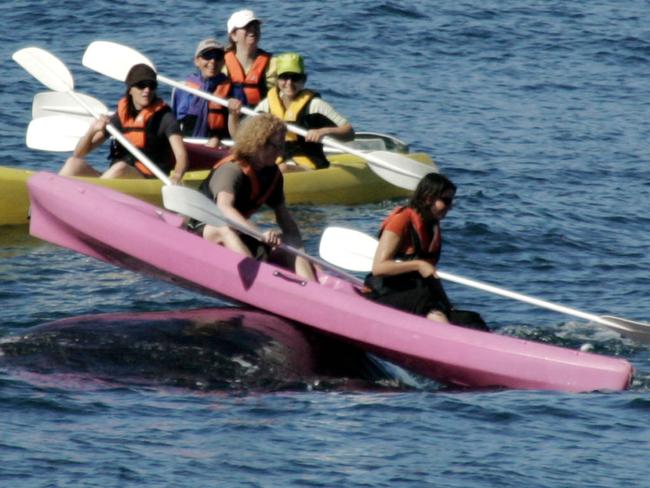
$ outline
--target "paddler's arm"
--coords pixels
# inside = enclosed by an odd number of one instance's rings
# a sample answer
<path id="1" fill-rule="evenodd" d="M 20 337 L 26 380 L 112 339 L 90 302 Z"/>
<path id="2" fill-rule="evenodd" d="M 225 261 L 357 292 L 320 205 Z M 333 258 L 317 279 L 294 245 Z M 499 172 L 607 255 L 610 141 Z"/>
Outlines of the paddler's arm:
<path id="1" fill-rule="evenodd" d="M 302 241 L 299 229 L 295 221 L 284 203 L 281 203 L 274 209 L 277 222 L 282 231 L 282 241 L 296 248 L 303 249 Z M 314 269 L 309 261 L 302 257 L 296 255 L 295 262 L 295 270 L 296 274 L 308 280 L 316 281 L 316 274 Z"/>
<path id="2" fill-rule="evenodd" d="M 73 153 L 73 156 L 79 158 L 83 158 L 92 151 L 101 145 L 108 137 L 106 131 L 106 126 L 109 121 L 109 118 L 105 116 L 101 116 L 92 123 L 87 131 L 78 142 Z"/>
<path id="3" fill-rule="evenodd" d="M 173 184 L 177 184 L 182 180 L 183 176 L 187 170 L 189 165 L 187 152 L 181 136 L 180 134 L 171 134 L 168 139 L 176 161 L 174 169 L 171 174 L 170 178 Z"/>
<path id="4" fill-rule="evenodd" d="M 240 100 L 231 97 L 228 101 L 228 131 L 231 138 L 234 138 L 240 123 L 241 115 L 241 110 L 242 104 Z"/>
<path id="5" fill-rule="evenodd" d="M 302 247 L 302 238 L 298 226 L 284 203 L 277 206 L 274 210 L 277 223 L 282 231 L 282 240 L 293 247 Z"/>
<path id="6" fill-rule="evenodd" d="M 354 129 L 347 119 L 335 110 L 332 105 L 319 97 L 315 97 L 311 102 L 309 106 L 310 115 L 318 114 L 330 122 L 332 126 L 309 130 L 305 138 L 308 142 L 319 142 L 327 135 L 342 141 L 349 141 L 354 139 Z"/>
<path id="7" fill-rule="evenodd" d="M 322 141 L 323 137 L 328 136 L 345 141 L 354 139 L 354 131 L 351 124 L 348 123 L 341 126 L 331 127 L 326 127 L 318 129 L 309 129 L 305 138 L 307 142 L 318 142 Z"/>
<path id="8" fill-rule="evenodd" d="M 234 194 L 227 191 L 219 191 L 216 200 L 217 207 L 224 217 L 236 224 L 240 226 L 248 229 L 254 233 L 264 235 L 266 238 L 270 231 L 264 232 L 258 227 L 240 213 L 234 205 L 235 199 Z M 276 240 L 278 239 L 279 233 L 275 230 L 274 235 Z M 275 246 L 278 242 L 267 242 L 265 238 L 265 242 Z"/>
<path id="9" fill-rule="evenodd" d="M 404 261 L 396 261 L 394 257 L 399 249 L 401 238 L 398 234 L 388 230 L 384 230 L 381 236 L 374 256 L 372 268 L 372 274 L 376 276 L 392 276 L 417 271 L 424 278 L 435 276 L 435 267 L 427 261 L 419 259 Z"/>

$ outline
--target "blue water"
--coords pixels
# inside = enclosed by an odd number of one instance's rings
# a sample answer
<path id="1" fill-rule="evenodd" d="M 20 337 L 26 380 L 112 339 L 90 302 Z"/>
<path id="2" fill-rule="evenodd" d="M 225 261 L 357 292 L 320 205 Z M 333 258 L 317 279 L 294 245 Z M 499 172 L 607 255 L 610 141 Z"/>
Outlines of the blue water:
<path id="1" fill-rule="evenodd" d="M 24 0 L 1 3 L 0 60 L 3 74 L 0 157 L 3 165 L 56 170 L 65 155 L 27 150 L 23 141 L 34 94 L 45 89 L 10 59 L 13 51 L 31 44 L 46 48 L 62 58 L 74 73 L 77 89 L 112 105 L 121 94 L 122 85 L 83 68 L 80 60 L 87 45 L 98 38 L 132 45 L 149 56 L 166 76 L 180 79 L 187 73 L 196 41 L 215 32 L 223 39 L 226 19 L 236 7 L 252 7 L 264 21 L 262 46 L 271 51 L 297 50 L 305 54 L 310 84 L 349 117 L 356 129 L 391 133 L 430 154 L 459 186 L 457 203 L 445 222 L 444 269 L 592 313 L 642 320 L 650 318 L 649 181 L 650 32 L 645 1 L 427 1 L 249 2 L 245 4 L 186 0 L 149 2 L 70 1 L 60 4 Z M 458 305 L 479 310 L 497 332 L 576 348 L 589 343 L 596 352 L 629 359 L 638 372 L 631 390 L 620 393 L 570 394 L 528 391 L 457 392 L 428 386 L 411 390 L 359 390 L 254 392 L 178 390 L 0 369 L 0 486 L 278 486 L 611 487 L 648 485 L 650 350 L 583 321 L 451 284 L 447 291 Z M 0 335 L 5 336 L 48 321 L 85 314 L 186 309 L 219 305 L 215 300 L 163 284 L 24 237 L 24 230 L 0 228 Z M 340 224 L 371 232 L 395 201 L 357 207 L 295 208 L 311 253 L 316 253 L 319 233 L 326 225 Z"/>

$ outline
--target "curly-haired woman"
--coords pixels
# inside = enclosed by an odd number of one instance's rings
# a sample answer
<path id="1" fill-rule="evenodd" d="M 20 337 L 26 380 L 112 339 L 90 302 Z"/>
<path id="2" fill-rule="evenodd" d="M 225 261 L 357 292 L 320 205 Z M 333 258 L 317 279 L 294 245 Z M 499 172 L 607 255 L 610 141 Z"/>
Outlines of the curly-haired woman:
<path id="1" fill-rule="evenodd" d="M 248 256 L 265 257 L 293 267 L 298 275 L 308 279 L 315 279 L 313 270 L 309 262 L 302 258 L 288 256 L 284 253 L 280 253 L 277 247 L 282 241 L 297 248 L 303 245 L 298 227 L 286 206 L 283 188 L 283 177 L 276 164 L 276 160 L 283 152 L 286 127 L 280 119 L 270 114 L 262 114 L 244 121 L 237 132 L 231 156 L 217 163 L 200 187 L 202 192 L 215 201 L 220 212 L 230 220 L 263 236 L 263 243 L 226 226 L 217 227 L 207 224 L 200 224 L 194 228 L 206 239 Z M 274 229 L 262 231 L 248 218 L 264 204 L 273 209 L 280 230 Z M 293 263 L 286 262 L 293 259 Z"/>

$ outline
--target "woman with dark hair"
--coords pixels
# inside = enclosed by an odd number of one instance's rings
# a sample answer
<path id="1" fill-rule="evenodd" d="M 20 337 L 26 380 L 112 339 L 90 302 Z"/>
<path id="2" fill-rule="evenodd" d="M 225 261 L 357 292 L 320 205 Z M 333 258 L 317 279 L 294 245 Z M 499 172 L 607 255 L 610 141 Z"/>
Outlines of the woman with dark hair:
<path id="1" fill-rule="evenodd" d="M 170 178 L 175 184 L 180 181 L 188 166 L 188 159 L 178 124 L 170 108 L 157 95 L 157 75 L 152 68 L 144 64 L 137 64 L 130 69 L 125 80 L 126 88 L 125 96 L 119 101 L 115 113 L 110 117 L 102 116 L 93 122 L 86 133 L 79 141 L 72 155 L 65 163 L 58 173 L 65 176 L 99 176 L 103 178 L 146 178 L 155 176 L 143 163 L 138 160 L 116 141 L 112 142 L 109 158 L 111 164 L 108 170 L 102 173 L 93 168 L 85 159 L 86 155 L 99 146 L 109 137 L 106 127 L 109 123 L 122 133 L 135 146 L 139 149 L 163 171 L 167 173 L 172 170 Z"/>
<path id="2" fill-rule="evenodd" d="M 436 268 L 441 252 L 442 242 L 440 222 L 452 207 L 456 187 L 446 176 L 435 173 L 428 173 L 420 181 L 408 205 L 396 208 L 381 225 L 379 242 L 374 258 L 371 272 L 366 278 L 365 284 L 368 289 L 368 296 L 375 301 L 439 322 L 452 322 L 484 330 L 488 330 L 479 315 L 472 312 L 456 313 L 436 275 Z"/>

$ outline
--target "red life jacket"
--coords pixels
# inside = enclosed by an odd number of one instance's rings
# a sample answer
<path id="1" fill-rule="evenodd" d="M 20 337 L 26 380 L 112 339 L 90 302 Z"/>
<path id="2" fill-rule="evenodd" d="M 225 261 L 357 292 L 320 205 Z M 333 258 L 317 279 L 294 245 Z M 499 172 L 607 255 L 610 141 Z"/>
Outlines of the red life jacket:
<path id="1" fill-rule="evenodd" d="M 160 99 L 156 99 L 153 103 L 139 111 L 135 119 L 131 118 L 128 114 L 128 99 L 125 97 L 118 102 L 117 113 L 120 123 L 120 130 L 131 143 L 146 154 L 150 154 L 156 152 L 151 143 L 147 137 L 147 127 L 152 117 L 158 112 L 162 110 L 170 110 L 168 106 Z M 153 174 L 141 161 L 136 161 L 134 165 L 142 174 L 148 176 L 153 176 Z M 154 162 L 161 163 L 159 161 Z"/>
<path id="2" fill-rule="evenodd" d="M 244 69 L 237 58 L 234 51 L 227 51 L 224 58 L 226 66 L 231 83 L 242 86 L 249 106 L 254 106 L 258 104 L 266 94 L 265 75 L 265 71 L 269 63 L 271 58 L 270 54 L 258 49 L 259 54 L 254 61 L 248 73 L 245 73 Z"/>
<path id="3" fill-rule="evenodd" d="M 410 207 L 398 207 L 385 219 L 380 228 L 380 235 L 392 217 L 403 212 L 408 214 L 410 224 L 408 231 L 409 239 L 402 242 L 400 248 L 396 254 L 396 258 L 408 260 L 409 259 L 424 259 L 436 265 L 439 259 L 442 247 L 440 225 L 437 221 L 434 226 L 432 235 L 421 216 L 416 210 Z"/>
<path id="4" fill-rule="evenodd" d="M 220 104 L 210 101 L 208 103 L 208 115 L 207 119 L 208 127 L 211 131 L 219 132 L 227 128 L 227 117 L 228 109 Z M 214 95 L 220 98 L 227 98 L 231 88 L 231 84 L 226 81 L 225 82 L 218 84 L 213 92 Z M 194 82 L 186 81 L 185 83 L 189 86 L 196 89 L 201 89 L 200 85 Z"/>
<path id="5" fill-rule="evenodd" d="M 393 258 L 404 261 L 418 259 L 426 260 L 435 266 L 439 259 L 441 248 L 441 240 L 439 222 L 435 223 L 433 229 L 427 227 L 419 213 L 410 207 L 398 207 L 385 219 L 381 226 L 379 236 L 385 230 L 390 220 L 399 214 L 404 213 L 409 217 L 406 232 L 406 237 L 401 240 L 400 246 Z M 382 276 L 376 276 L 369 272 L 364 281 L 365 287 L 364 292 L 376 297 L 385 296 L 396 292 L 401 293 L 412 289 L 415 290 L 427 283 L 417 271 L 413 271 L 396 275 Z M 443 301 L 448 301 L 442 290 Z"/>
<path id="6" fill-rule="evenodd" d="M 257 174 L 251 165 L 246 161 L 240 159 L 236 161 L 234 155 L 229 155 L 217 162 L 214 166 L 214 170 L 230 162 L 234 162 L 238 164 L 244 174 L 250 180 L 251 192 L 249 198 L 253 204 L 253 208 L 248 211 L 244 216 L 248 217 L 261 207 L 271 195 L 283 177 L 276 165 L 276 171 L 273 180 L 267 189 L 262 194 L 261 189 L 261 185 Z"/>

